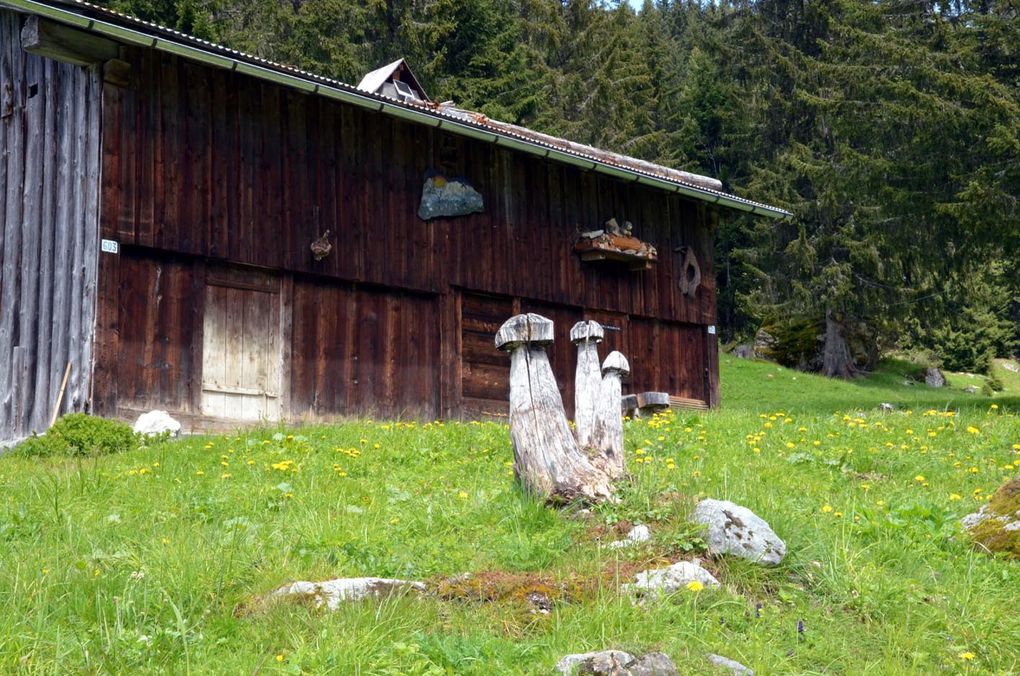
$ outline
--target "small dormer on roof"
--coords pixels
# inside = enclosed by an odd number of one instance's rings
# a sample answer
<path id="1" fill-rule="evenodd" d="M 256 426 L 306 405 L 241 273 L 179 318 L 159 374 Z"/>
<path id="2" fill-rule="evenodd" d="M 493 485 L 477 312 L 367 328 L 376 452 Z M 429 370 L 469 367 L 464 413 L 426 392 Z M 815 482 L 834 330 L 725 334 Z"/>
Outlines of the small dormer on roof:
<path id="1" fill-rule="evenodd" d="M 403 58 L 402 58 L 370 72 L 364 76 L 359 84 L 358 89 L 389 97 L 405 103 L 426 102 L 431 102 L 423 88 Z"/>

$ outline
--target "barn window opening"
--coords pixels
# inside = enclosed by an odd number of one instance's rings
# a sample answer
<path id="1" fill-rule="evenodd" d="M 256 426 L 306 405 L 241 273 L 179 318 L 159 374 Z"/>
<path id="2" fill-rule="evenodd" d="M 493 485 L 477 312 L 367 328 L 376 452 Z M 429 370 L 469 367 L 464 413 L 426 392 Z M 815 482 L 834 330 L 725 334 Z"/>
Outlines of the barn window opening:
<path id="1" fill-rule="evenodd" d="M 34 98 L 38 93 L 38 86 L 37 82 L 29 85 L 28 90 L 28 98 Z"/>

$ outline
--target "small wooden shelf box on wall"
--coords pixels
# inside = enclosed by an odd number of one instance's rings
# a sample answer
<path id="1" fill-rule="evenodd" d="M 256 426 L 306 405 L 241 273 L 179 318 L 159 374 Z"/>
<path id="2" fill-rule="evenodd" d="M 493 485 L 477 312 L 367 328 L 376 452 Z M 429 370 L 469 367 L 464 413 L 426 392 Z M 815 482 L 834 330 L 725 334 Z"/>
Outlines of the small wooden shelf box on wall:
<path id="1" fill-rule="evenodd" d="M 657 252 L 655 247 L 633 236 L 631 224 L 627 221 L 622 229 L 613 218 L 606 223 L 604 229 L 585 232 L 581 233 L 574 249 L 584 262 L 612 261 L 626 264 L 631 271 L 649 270 L 657 260 Z"/>

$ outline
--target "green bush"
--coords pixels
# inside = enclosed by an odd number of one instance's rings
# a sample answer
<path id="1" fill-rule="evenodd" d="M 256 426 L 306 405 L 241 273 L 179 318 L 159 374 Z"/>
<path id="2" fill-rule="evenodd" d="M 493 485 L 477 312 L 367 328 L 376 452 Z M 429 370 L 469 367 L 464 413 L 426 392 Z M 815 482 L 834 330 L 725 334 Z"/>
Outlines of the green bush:
<path id="1" fill-rule="evenodd" d="M 135 448 L 137 444 L 136 437 L 131 428 L 120 422 L 80 413 L 74 413 L 62 417 L 43 435 L 33 435 L 14 448 L 13 452 L 19 455 L 29 457 L 67 456 L 90 457 L 126 451 Z"/>

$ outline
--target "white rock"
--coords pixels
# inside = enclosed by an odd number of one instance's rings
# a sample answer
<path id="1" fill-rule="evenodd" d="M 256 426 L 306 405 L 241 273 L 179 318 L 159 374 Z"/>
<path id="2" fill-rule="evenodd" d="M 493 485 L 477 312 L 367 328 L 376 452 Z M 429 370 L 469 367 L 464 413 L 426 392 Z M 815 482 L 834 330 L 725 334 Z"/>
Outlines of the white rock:
<path id="1" fill-rule="evenodd" d="M 986 521 L 992 519 L 998 522 L 1003 530 L 1008 531 L 1020 530 L 1020 509 L 1013 515 L 995 514 L 988 509 L 988 505 L 982 505 L 978 512 L 972 513 L 965 516 L 961 519 L 961 525 L 968 530 L 972 530 L 977 526 Z"/>
<path id="2" fill-rule="evenodd" d="M 708 587 L 719 587 L 720 583 L 713 575 L 696 563 L 687 561 L 682 561 L 665 568 L 653 569 L 637 573 L 635 583 L 622 585 L 621 589 L 626 592 L 655 593 L 670 594 L 685 589 L 688 584 L 695 581 L 699 582 Z"/>
<path id="3" fill-rule="evenodd" d="M 556 669 L 565 676 L 570 676 L 583 663 L 591 661 L 592 671 L 606 667 L 622 670 L 623 666 L 634 661 L 634 656 L 626 652 L 615 650 L 608 650 L 566 655 L 557 662 Z"/>
<path id="4" fill-rule="evenodd" d="M 736 676 L 754 676 L 754 671 L 742 664 L 736 661 L 717 654 L 709 654 L 707 658 L 709 662 L 716 666 L 730 670 Z"/>
<path id="5" fill-rule="evenodd" d="M 961 526 L 969 531 L 992 516 L 988 513 L 987 505 L 982 505 L 978 512 L 972 513 L 965 516 L 961 519 Z"/>
<path id="6" fill-rule="evenodd" d="M 778 565 L 786 554 L 786 545 L 765 521 L 746 508 L 727 501 L 705 499 L 698 503 L 694 511 L 692 520 L 707 527 L 705 539 L 710 553 L 717 554 L 728 554 L 766 565 Z"/>
<path id="7" fill-rule="evenodd" d="M 147 437 L 158 436 L 169 431 L 169 437 L 178 437 L 181 431 L 181 424 L 173 418 L 165 410 L 155 410 L 141 414 L 135 423 L 133 429 L 135 433 L 141 434 Z"/>
<path id="8" fill-rule="evenodd" d="M 425 586 L 422 582 L 372 577 L 343 578 L 320 582 L 298 581 L 282 587 L 272 592 L 268 598 L 305 597 L 314 599 L 317 608 L 325 606 L 330 610 L 337 610 L 342 602 L 349 602 L 401 593 L 420 593 L 425 591 Z"/>
<path id="9" fill-rule="evenodd" d="M 649 541 L 652 536 L 648 527 L 644 525 L 637 525 L 632 528 L 623 540 L 612 542 L 608 544 L 608 548 L 615 549 L 627 547 Z"/>
<path id="10" fill-rule="evenodd" d="M 930 367 L 926 369 L 925 376 L 925 382 L 928 387 L 939 388 L 946 386 L 947 382 L 942 372 L 938 368 Z"/>

